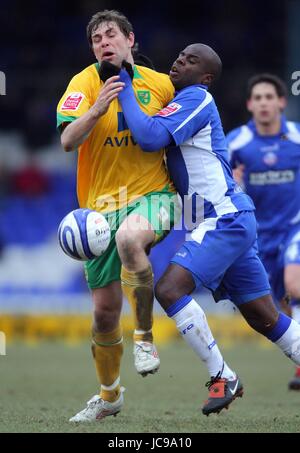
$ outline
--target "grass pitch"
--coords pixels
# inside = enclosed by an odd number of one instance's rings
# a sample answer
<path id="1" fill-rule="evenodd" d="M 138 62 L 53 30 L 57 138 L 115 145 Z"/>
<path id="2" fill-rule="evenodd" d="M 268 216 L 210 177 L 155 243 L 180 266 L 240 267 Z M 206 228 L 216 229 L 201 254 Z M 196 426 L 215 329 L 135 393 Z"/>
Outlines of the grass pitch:
<path id="1" fill-rule="evenodd" d="M 41 343 L 35 347 L 17 343 L 7 346 L 7 356 L 0 356 L 1 403 L 0 422 L 0 432 L 76 432 L 134 433 L 145 432 L 151 433 L 256 432 L 300 432 L 300 393 L 287 391 L 287 383 L 294 371 L 293 365 L 274 347 L 266 349 L 253 344 L 236 346 L 223 351 L 227 361 L 239 374 L 244 384 L 245 392 L 244 397 L 233 402 L 228 411 L 222 411 L 220 415 L 203 416 L 200 409 L 207 396 L 207 390 L 204 385 L 207 380 L 206 370 L 198 361 L 182 340 L 178 340 L 167 346 L 159 347 L 162 366 L 158 374 L 144 378 L 137 375 L 133 367 L 132 346 L 127 341 L 123 362 L 122 383 L 126 388 L 124 410 L 116 417 L 110 417 L 98 423 L 75 426 L 67 422 L 70 417 L 84 407 L 86 401 L 97 392 L 97 384 L 88 341 L 77 346 L 71 346 L 61 343 Z"/>

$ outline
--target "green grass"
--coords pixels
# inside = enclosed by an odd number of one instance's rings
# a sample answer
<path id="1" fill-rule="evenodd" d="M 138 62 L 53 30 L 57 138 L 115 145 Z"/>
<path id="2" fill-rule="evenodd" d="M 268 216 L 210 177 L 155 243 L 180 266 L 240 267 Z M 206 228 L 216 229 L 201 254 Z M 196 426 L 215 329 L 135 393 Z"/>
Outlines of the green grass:
<path id="1" fill-rule="evenodd" d="M 207 374 L 204 366 L 200 365 L 194 355 L 181 340 L 170 345 L 160 348 L 162 367 L 157 375 L 142 378 L 134 373 L 131 344 L 127 343 L 123 362 L 122 383 L 126 388 L 124 410 L 116 417 L 110 417 L 100 422 L 87 425 L 74 426 L 68 423 L 68 418 L 83 408 L 85 403 L 98 390 L 88 342 L 75 346 L 68 346 L 62 343 L 46 343 L 35 346 L 28 346 L 17 343 L 7 346 L 7 356 L 0 356 L 0 393 L 1 397 L 0 432 L 89 432 L 130 433 L 147 432 L 151 433 L 234 432 L 300 432 L 300 392 L 288 392 L 287 383 L 295 369 L 283 355 L 274 348 L 264 349 L 252 344 L 239 346 L 223 351 L 227 361 L 241 375 L 245 388 L 244 397 L 233 402 L 228 411 L 224 411 L 219 415 L 203 416 L 200 410 L 202 403 L 207 398 L 207 391 L 204 385 L 207 380 Z"/>

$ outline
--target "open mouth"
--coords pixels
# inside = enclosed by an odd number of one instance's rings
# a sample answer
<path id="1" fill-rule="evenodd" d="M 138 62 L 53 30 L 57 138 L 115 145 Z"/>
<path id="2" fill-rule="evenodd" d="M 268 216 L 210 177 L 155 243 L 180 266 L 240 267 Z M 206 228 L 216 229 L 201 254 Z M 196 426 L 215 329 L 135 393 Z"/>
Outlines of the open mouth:
<path id="1" fill-rule="evenodd" d="M 102 56 L 102 59 L 109 59 L 109 58 L 114 56 L 114 53 L 110 51 L 105 51 Z"/>
<path id="2" fill-rule="evenodd" d="M 170 75 L 173 76 L 178 74 L 178 71 L 176 67 L 174 66 L 173 65 L 170 71 Z"/>

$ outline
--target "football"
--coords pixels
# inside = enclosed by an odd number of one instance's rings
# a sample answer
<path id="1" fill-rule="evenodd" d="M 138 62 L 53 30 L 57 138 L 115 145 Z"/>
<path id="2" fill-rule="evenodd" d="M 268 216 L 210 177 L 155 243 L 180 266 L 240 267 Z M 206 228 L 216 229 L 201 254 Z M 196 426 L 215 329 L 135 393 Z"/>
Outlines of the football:
<path id="1" fill-rule="evenodd" d="M 76 209 L 67 214 L 60 223 L 58 230 L 58 240 L 63 252 L 73 259 L 85 261 L 95 258 L 103 254 L 107 249 L 110 241 L 111 235 L 109 224 L 105 218 L 101 213 L 88 209 Z"/>

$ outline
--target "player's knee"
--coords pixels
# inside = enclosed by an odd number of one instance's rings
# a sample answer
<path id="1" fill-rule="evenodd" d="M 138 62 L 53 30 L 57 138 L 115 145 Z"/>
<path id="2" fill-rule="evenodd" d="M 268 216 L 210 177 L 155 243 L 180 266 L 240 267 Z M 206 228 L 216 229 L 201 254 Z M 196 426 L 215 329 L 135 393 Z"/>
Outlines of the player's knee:
<path id="1" fill-rule="evenodd" d="M 275 320 L 267 319 L 268 318 L 263 319 L 259 318 L 248 318 L 247 321 L 250 326 L 251 327 L 257 332 L 263 335 L 267 335 L 274 326 L 276 322 Z"/>
<path id="2" fill-rule="evenodd" d="M 278 320 L 279 313 L 274 304 L 270 295 L 267 295 L 248 303 L 244 304 L 239 307 L 242 314 L 246 320 L 249 325 L 255 330 L 263 335 L 267 335 L 274 327 Z"/>
<path id="3" fill-rule="evenodd" d="M 118 230 L 115 237 L 118 250 L 119 253 L 121 257 L 129 257 L 135 254 L 141 247 L 140 243 L 138 239 L 132 232 L 125 230 Z"/>
<path id="4" fill-rule="evenodd" d="M 249 325 L 256 331 L 261 334 L 266 335 L 271 331 L 276 324 L 278 320 L 279 315 L 277 311 L 271 311 L 273 312 L 265 313 L 257 313 L 251 314 L 246 317 L 246 319 Z"/>
<path id="5" fill-rule="evenodd" d="M 168 282 L 167 280 L 161 279 L 163 280 L 159 280 L 155 288 L 155 296 L 158 301 L 162 307 L 165 310 L 178 300 L 180 296 L 178 294 L 176 287 L 174 287 L 174 282 Z"/>
<path id="6" fill-rule="evenodd" d="M 109 332 L 115 329 L 118 324 L 119 320 L 119 312 L 110 308 L 106 307 L 96 307 L 94 308 L 93 317 L 93 330 L 96 332 Z"/>

